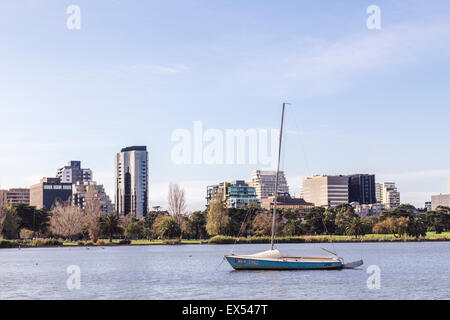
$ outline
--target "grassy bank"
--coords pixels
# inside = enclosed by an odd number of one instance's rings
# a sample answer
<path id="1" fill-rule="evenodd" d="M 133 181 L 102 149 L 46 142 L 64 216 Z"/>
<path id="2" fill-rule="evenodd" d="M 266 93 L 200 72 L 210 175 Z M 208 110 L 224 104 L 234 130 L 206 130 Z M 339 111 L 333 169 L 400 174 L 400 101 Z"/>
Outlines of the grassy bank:
<path id="1" fill-rule="evenodd" d="M 244 244 L 270 243 L 270 237 L 254 237 L 240 238 L 224 236 L 216 236 L 206 240 L 199 240 L 185 239 L 181 240 L 176 239 L 170 240 L 150 240 L 144 239 L 136 240 L 114 239 L 110 244 L 108 239 L 102 239 L 94 243 L 87 241 L 80 241 L 64 242 L 52 239 L 18 240 L 0 240 L 0 248 L 19 248 L 42 247 L 64 247 L 87 246 L 106 246 L 110 245 L 114 246 L 127 245 L 135 246 L 154 245 L 214 244 L 235 244 L 233 243 Z M 433 232 L 427 232 L 426 236 L 417 238 L 411 237 L 396 237 L 391 234 L 369 234 L 356 238 L 352 236 L 343 236 L 339 235 L 327 236 L 321 235 L 309 236 L 276 237 L 275 243 L 301 243 L 352 242 L 406 242 L 429 241 L 450 241 L 450 232 L 444 232 L 440 234 Z"/>
<path id="2" fill-rule="evenodd" d="M 305 243 L 344 242 L 401 242 L 434 241 L 450 241 L 450 232 L 444 232 L 440 234 L 436 234 L 435 232 L 428 232 L 426 236 L 417 238 L 404 236 L 402 237 L 396 237 L 390 233 L 389 235 L 383 234 L 369 234 L 356 238 L 353 236 L 338 235 L 328 236 L 319 235 L 315 236 L 303 236 L 281 237 L 275 237 L 275 243 Z M 216 236 L 208 240 L 208 243 L 213 244 L 232 244 L 236 242 L 241 244 L 264 243 L 270 243 L 271 237 L 255 237 L 239 238 L 223 236 Z"/>

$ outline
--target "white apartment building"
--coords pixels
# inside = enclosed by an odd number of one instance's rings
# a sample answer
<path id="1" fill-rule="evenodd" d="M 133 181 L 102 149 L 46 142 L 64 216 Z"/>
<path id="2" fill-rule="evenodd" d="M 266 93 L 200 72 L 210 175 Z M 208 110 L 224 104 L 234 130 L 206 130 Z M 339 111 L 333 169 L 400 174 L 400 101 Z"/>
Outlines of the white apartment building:
<path id="1" fill-rule="evenodd" d="M 99 200 L 100 204 L 100 210 L 105 214 L 109 214 L 114 213 L 114 206 L 111 201 L 110 197 L 105 192 L 103 185 L 99 185 L 94 181 L 89 181 L 84 183 L 78 182 L 72 185 L 72 204 L 85 208 L 87 196 L 89 195 L 91 190 L 93 190 L 92 196 Z"/>
<path id="2" fill-rule="evenodd" d="M 348 202 L 348 185 L 349 177 L 340 175 L 336 176 L 318 175 L 316 176 L 307 177 L 303 179 L 300 197 L 306 201 L 312 203 L 316 206 L 334 206 Z"/>
<path id="3" fill-rule="evenodd" d="M 435 195 L 431 197 L 431 208 L 432 210 L 436 210 L 438 206 L 449 207 L 450 207 L 450 194 L 443 194 L 439 195 Z"/>
<path id="4" fill-rule="evenodd" d="M 275 191 L 276 179 L 277 171 L 267 171 L 255 170 L 252 174 L 250 186 L 255 188 L 256 195 L 258 199 L 266 198 L 270 196 L 274 196 Z M 278 195 L 289 195 L 289 188 L 283 171 L 279 171 Z"/>
<path id="5" fill-rule="evenodd" d="M 131 147 L 123 148 L 120 153 L 117 153 L 115 159 L 115 200 L 116 212 L 121 215 L 126 215 L 130 214 L 135 215 L 138 219 L 146 215 L 148 206 L 148 154 L 146 146 L 133 146 Z"/>
<path id="6" fill-rule="evenodd" d="M 382 183 L 376 183 L 376 193 L 377 203 L 384 204 L 387 210 L 388 209 L 392 209 L 397 207 L 400 206 L 400 191 L 399 193 L 394 182 L 384 182 Z"/>
<path id="7" fill-rule="evenodd" d="M 56 177 L 61 179 L 61 183 L 70 183 L 75 184 L 78 182 L 82 183 L 92 181 L 92 169 L 81 169 L 81 161 L 69 161 L 68 165 L 58 169 L 57 172 Z"/>

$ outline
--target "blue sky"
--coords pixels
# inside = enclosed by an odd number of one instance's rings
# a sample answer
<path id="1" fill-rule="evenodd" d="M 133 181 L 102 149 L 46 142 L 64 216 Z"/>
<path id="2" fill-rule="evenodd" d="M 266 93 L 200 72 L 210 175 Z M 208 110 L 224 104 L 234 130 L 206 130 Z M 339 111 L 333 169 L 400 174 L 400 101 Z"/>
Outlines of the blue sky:
<path id="1" fill-rule="evenodd" d="M 41 177 L 55 175 L 56 169 L 70 160 L 81 160 L 83 166 L 92 168 L 96 182 L 103 183 L 112 197 L 114 156 L 123 146 L 147 145 L 150 156 L 150 205 L 166 205 L 168 182 L 178 182 L 185 188 L 190 209 L 203 208 L 206 185 L 219 181 L 249 178 L 256 165 L 176 165 L 171 162 L 172 132 L 179 128 L 193 130 L 193 121 L 202 121 L 204 128 L 227 129 L 278 128 L 281 102 L 292 102 L 286 113 L 286 138 L 283 148 L 283 166 L 293 193 L 299 194 L 302 176 L 316 174 L 375 173 L 378 181 L 396 181 L 403 201 L 420 206 L 434 194 L 445 193 L 445 182 L 450 179 L 449 118 L 450 42 L 449 1 L 400 1 L 191 1 L 62 1 L 10 1 L 0 2 L 0 188 L 28 186 L 38 182 Z M 368 30 L 366 9 L 371 3 L 381 7 L 381 30 Z M 72 3 L 81 8 L 81 30 L 68 30 L 66 9 Z"/>

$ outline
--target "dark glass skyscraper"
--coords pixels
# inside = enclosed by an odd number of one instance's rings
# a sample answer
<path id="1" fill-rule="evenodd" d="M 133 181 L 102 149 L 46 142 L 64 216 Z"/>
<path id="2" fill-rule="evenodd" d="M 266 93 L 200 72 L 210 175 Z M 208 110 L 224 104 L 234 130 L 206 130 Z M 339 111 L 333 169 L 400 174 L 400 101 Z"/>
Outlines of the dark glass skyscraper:
<path id="1" fill-rule="evenodd" d="M 349 202 L 357 202 L 360 204 L 372 204 L 377 202 L 375 192 L 375 175 L 365 174 L 357 174 L 349 176 L 349 192 L 348 194 L 349 198 Z"/>
<path id="2" fill-rule="evenodd" d="M 131 214 L 139 218 L 145 216 L 147 212 L 148 202 L 148 154 L 146 146 L 133 146 L 131 147 L 124 148 L 115 156 L 115 185 L 116 189 L 115 194 L 115 200 L 116 212 L 121 215 L 126 215 Z"/>

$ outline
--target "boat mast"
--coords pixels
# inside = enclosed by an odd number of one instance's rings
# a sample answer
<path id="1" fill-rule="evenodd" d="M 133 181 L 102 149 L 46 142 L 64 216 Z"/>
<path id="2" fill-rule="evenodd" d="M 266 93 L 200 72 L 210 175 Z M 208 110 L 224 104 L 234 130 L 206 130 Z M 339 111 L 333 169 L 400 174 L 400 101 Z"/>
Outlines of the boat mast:
<path id="1" fill-rule="evenodd" d="M 272 220 L 272 224 L 271 245 L 271 250 L 274 250 L 274 242 L 275 224 L 275 220 L 277 204 L 278 195 L 279 173 L 280 165 L 280 161 L 282 142 L 282 138 L 284 119 L 285 105 L 290 104 L 288 103 L 283 103 L 282 108 L 281 122 L 279 140 L 278 160 L 276 176 L 276 180 L 274 198 L 273 215 Z"/>

